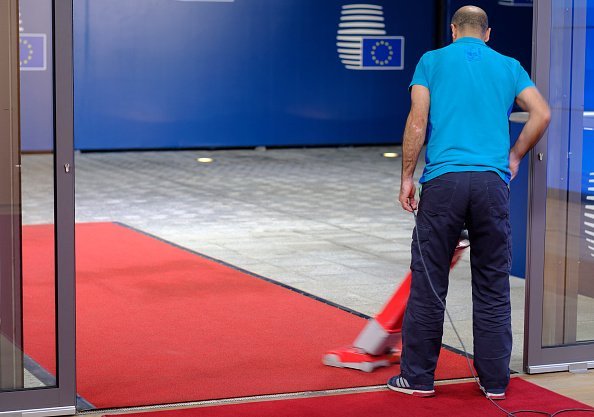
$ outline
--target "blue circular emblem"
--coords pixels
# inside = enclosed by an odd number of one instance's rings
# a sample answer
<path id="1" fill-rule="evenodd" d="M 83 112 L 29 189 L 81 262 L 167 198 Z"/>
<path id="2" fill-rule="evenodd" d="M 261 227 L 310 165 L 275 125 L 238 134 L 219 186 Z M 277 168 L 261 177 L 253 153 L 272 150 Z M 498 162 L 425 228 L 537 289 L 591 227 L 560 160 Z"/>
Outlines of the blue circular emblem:
<path id="1" fill-rule="evenodd" d="M 372 47 L 371 56 L 375 64 L 382 66 L 389 64 L 393 57 L 394 53 L 393 48 L 390 43 L 383 40 L 378 40 Z"/>

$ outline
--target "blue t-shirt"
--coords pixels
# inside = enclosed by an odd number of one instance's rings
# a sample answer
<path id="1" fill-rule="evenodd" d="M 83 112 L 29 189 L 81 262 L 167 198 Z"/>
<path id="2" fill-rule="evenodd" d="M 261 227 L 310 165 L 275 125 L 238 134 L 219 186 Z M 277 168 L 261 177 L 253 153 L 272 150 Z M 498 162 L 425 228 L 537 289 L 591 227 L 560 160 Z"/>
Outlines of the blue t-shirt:
<path id="1" fill-rule="evenodd" d="M 429 137 L 426 152 L 426 166 L 419 182 L 423 183 L 448 172 L 475 171 L 495 171 L 506 183 L 510 181 L 509 162 L 510 139 L 508 118 L 515 99 L 525 88 L 535 85 L 517 60 L 495 52 L 478 38 L 466 37 L 459 39 L 447 47 L 425 53 L 418 63 L 410 86 L 419 85 L 426 86 L 430 90 Z"/>

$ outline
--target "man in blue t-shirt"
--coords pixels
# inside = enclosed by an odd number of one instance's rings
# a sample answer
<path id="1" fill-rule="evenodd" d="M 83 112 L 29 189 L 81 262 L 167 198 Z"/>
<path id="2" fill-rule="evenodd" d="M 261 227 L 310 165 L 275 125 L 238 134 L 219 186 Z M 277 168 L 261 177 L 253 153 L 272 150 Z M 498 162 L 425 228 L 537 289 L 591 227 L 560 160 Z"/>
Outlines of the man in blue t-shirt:
<path id="1" fill-rule="evenodd" d="M 549 107 L 517 60 L 499 54 L 485 45 L 491 35 L 486 13 L 478 7 L 464 6 L 454 14 L 451 24 L 453 44 L 424 54 L 418 64 L 410 86 L 412 103 L 403 138 L 403 164 L 399 200 L 405 211 L 414 212 L 417 208 L 413 175 L 429 124 L 431 129 L 426 151 L 426 165 L 420 181 L 422 189 L 412 247 L 412 286 L 402 329 L 403 343 L 401 362 L 401 373 L 387 381 L 390 389 L 418 396 L 434 396 L 434 374 L 443 335 L 444 306 L 433 293 L 428 277 L 444 304 L 448 286 L 449 266 L 462 229 L 466 224 L 471 244 L 474 356 L 474 362 L 484 394 L 493 399 L 504 399 L 509 380 L 509 366 L 512 344 L 509 274 L 511 259 L 509 212 L 509 182 L 516 175 L 521 159 L 542 136 L 550 120 Z M 515 100 L 530 116 L 511 151 L 508 118 Z M 419 249 L 419 244 L 429 274 L 427 278 Z"/>

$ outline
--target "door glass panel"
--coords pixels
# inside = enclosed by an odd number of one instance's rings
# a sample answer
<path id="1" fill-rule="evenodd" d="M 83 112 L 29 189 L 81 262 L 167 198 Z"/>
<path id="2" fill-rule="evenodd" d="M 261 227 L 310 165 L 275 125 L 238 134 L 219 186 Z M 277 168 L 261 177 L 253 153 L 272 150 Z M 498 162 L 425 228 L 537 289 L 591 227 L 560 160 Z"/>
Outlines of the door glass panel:
<path id="1" fill-rule="evenodd" d="M 55 387 L 57 379 L 56 340 L 56 302 L 54 211 L 54 191 L 53 90 L 51 33 L 52 11 L 51 0 L 20 0 L 20 17 L 8 10 L 0 12 L 3 27 L 14 27 L 18 21 L 20 80 L 20 115 L 15 111 L 0 121 L 0 202 L 2 210 L 0 216 L 0 392 Z M 18 108 L 18 80 L 13 71 L 0 74 L 3 97 L 11 97 L 12 108 Z M 3 38 L 0 42 L 1 64 L 12 69 L 17 56 L 9 53 L 11 40 Z M 15 9 L 16 1 L 3 2 L 3 7 Z M 16 36 L 16 31 L 9 36 Z"/>
<path id="2" fill-rule="evenodd" d="M 550 103 L 553 114 L 548 136 L 548 145 L 545 262 L 542 347 L 549 347 L 574 344 L 594 340 L 594 142 L 592 116 L 594 110 L 593 57 L 594 38 L 592 34 L 594 23 L 593 0 L 583 1 L 552 1 L 550 76 Z"/>
<path id="3" fill-rule="evenodd" d="M 580 256 L 577 313 L 578 319 L 576 341 L 583 341 L 594 340 L 594 0 L 588 0 L 586 14 L 586 42 L 585 61 L 584 94 L 583 144 L 581 170 L 581 210 Z"/>

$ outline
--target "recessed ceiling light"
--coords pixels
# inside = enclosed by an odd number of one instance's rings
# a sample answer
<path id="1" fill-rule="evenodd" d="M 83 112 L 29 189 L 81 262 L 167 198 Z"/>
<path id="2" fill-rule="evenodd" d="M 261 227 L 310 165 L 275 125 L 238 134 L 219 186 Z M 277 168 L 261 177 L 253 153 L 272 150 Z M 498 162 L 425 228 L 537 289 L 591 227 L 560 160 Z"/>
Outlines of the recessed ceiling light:
<path id="1" fill-rule="evenodd" d="M 399 155 L 398 153 L 390 152 L 385 152 L 383 155 L 384 157 L 389 158 L 395 158 L 399 157 Z"/>
<path id="2" fill-rule="evenodd" d="M 202 157 L 201 158 L 197 158 L 197 162 L 202 163 L 212 163 L 214 160 L 212 158 Z"/>

